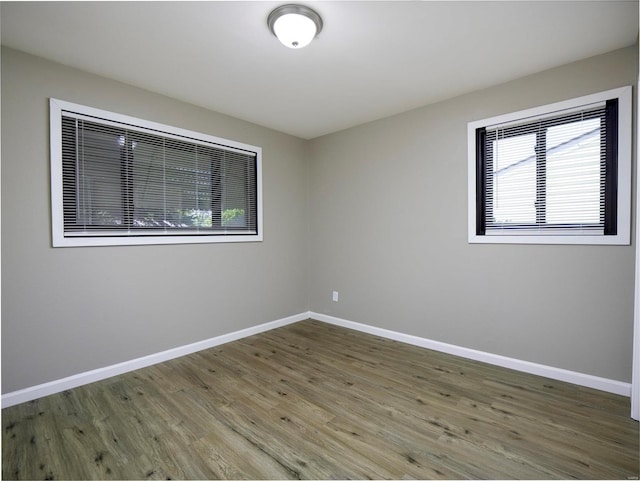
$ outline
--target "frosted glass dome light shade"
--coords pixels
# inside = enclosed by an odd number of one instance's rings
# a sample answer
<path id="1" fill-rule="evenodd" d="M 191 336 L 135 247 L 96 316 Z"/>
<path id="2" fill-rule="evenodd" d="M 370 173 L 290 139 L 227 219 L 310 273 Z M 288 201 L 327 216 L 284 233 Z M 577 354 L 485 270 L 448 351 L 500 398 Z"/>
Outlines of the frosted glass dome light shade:
<path id="1" fill-rule="evenodd" d="M 269 16 L 267 21 L 269 28 L 282 44 L 290 48 L 302 48 L 309 44 L 322 29 L 322 21 L 319 15 L 314 11 L 307 7 L 299 5 L 284 5 L 273 10 Z"/>
<path id="2" fill-rule="evenodd" d="M 302 48 L 309 44 L 315 36 L 316 32 L 316 27 L 312 20 L 304 16 L 296 14 L 288 14 L 282 16 L 275 21 L 274 26 L 274 32 L 282 44 L 291 48 Z"/>

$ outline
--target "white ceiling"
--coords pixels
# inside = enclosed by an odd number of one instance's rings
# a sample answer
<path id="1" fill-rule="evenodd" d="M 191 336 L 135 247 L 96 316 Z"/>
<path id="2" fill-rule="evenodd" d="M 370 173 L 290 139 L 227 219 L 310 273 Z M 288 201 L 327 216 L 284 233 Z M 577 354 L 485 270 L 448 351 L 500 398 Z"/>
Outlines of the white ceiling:
<path id="1" fill-rule="evenodd" d="M 168 2 L 1 2 L 1 44 L 307 139 L 398 113 L 543 70 L 634 44 L 638 35 L 638 0 L 628 1 L 410 1 L 303 1 L 323 16 L 324 28 L 312 45 L 300 50 L 285 49 L 269 31 L 265 20 L 272 9 L 287 2 L 268 1 Z"/>

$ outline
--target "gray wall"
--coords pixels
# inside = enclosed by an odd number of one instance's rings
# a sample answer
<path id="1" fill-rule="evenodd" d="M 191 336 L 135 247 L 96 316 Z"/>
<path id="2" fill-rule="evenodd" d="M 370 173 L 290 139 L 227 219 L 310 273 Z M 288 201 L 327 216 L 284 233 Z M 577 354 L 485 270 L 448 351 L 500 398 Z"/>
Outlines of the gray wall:
<path id="1" fill-rule="evenodd" d="M 306 144 L 301 140 L 213 112 L 8 49 L 2 49 L 2 392 L 6 393 L 307 311 L 307 182 Z M 51 248 L 48 98 L 53 97 L 263 147 L 264 242 L 259 243 L 69 248 Z"/>
<path id="2" fill-rule="evenodd" d="M 310 141 L 304 141 L 207 110 L 8 49 L 2 49 L 2 392 L 6 393 L 311 310 L 404 333 L 626 382 L 631 380 L 634 254 L 633 246 L 570 246 L 468 245 L 467 240 L 467 185 L 466 122 L 637 82 L 637 46 L 542 73 Z M 58 98 L 263 147 L 264 239 L 263 243 L 73 248 L 51 248 L 50 234 L 48 97 Z M 331 302 L 331 290 L 340 291 L 340 303 Z"/>
<path id="3" fill-rule="evenodd" d="M 573 246 L 471 245 L 467 243 L 467 122 L 636 83 L 638 50 L 636 46 L 565 66 L 324 137 L 310 143 L 310 309 L 320 313 L 474 349 L 617 380 L 630 382 L 631 374 L 635 252 L 633 246 Z M 340 302 L 332 303 L 331 290 L 339 290 Z"/>

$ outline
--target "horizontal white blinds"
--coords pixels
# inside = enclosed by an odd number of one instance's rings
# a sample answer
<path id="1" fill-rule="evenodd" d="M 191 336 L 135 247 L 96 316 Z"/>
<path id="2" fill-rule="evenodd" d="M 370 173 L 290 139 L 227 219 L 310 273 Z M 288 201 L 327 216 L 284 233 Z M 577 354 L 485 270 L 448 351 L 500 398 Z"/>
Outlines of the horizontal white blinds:
<path id="1" fill-rule="evenodd" d="M 193 139 L 105 120 L 84 118 L 71 114 L 62 113 L 63 202 L 65 236 L 102 235 L 130 236 L 143 235 L 255 234 L 257 230 L 257 202 L 256 157 L 255 153 Z"/>
<path id="2" fill-rule="evenodd" d="M 483 143 L 484 221 L 487 234 L 497 231 L 511 231 L 514 235 L 521 231 L 565 231 L 570 234 L 603 234 L 605 221 L 606 140 L 606 106 L 604 103 L 583 109 L 556 113 L 545 118 L 528 119 L 485 129 Z"/>

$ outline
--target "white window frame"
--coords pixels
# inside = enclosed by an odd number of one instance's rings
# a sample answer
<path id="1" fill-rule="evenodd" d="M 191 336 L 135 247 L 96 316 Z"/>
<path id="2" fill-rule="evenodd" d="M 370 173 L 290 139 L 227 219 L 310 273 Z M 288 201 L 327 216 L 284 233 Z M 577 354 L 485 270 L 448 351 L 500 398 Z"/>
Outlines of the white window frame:
<path id="1" fill-rule="evenodd" d="M 57 99 L 50 98 L 50 134 L 52 237 L 53 247 L 105 246 L 126 245 L 189 244 L 243 242 L 259 242 L 263 240 L 262 187 L 262 148 L 193 131 L 73 103 Z M 256 199 L 257 231 L 254 235 L 245 233 L 241 235 L 210 233 L 195 235 L 178 235 L 103 236 L 95 235 L 83 237 L 65 235 L 64 227 L 63 198 L 62 119 L 63 111 L 131 125 L 160 132 L 176 138 L 185 138 L 254 153 L 256 157 Z"/>
<path id="2" fill-rule="evenodd" d="M 632 115 L 632 86 L 623 87 L 546 105 L 468 123 L 468 239 L 468 243 L 511 244 L 559 244 L 630 245 L 631 195 Z M 503 234 L 477 235 L 476 229 L 476 130 L 480 128 L 547 115 L 560 111 L 600 102 L 618 98 L 618 144 L 617 233 L 613 235 L 564 235 L 551 232 L 532 234 L 528 232 Z"/>

